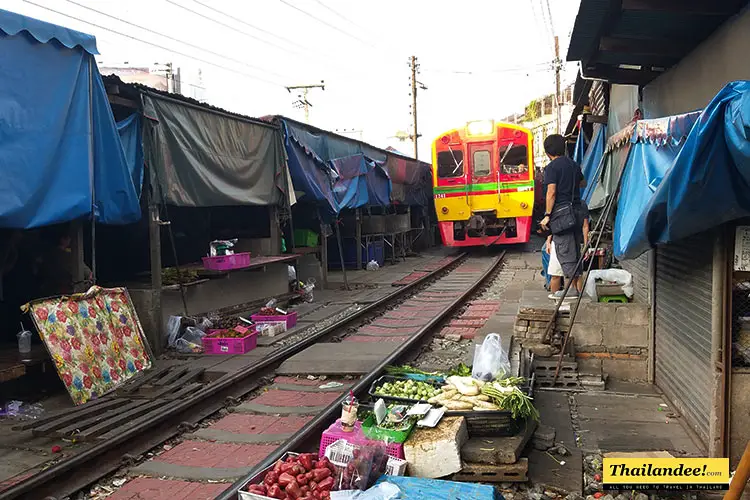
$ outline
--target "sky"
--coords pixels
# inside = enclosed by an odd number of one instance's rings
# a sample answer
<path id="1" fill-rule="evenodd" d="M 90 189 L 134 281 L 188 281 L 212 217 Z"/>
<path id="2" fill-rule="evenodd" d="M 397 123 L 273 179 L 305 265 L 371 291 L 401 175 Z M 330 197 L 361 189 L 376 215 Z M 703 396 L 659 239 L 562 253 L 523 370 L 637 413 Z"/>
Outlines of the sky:
<path id="1" fill-rule="evenodd" d="M 580 0 L 375 0 L 2 0 L 2 8 L 95 35 L 100 54 L 96 60 L 105 65 L 171 63 L 184 71 L 183 86 L 198 83 L 194 76 L 200 69 L 207 103 L 249 116 L 280 114 L 303 121 L 304 114 L 292 106 L 299 92 L 291 93 L 284 87 L 325 83 L 325 90 L 310 89 L 310 123 L 323 129 L 361 131 L 361 139 L 380 147 L 391 146 L 412 156 L 413 144 L 393 138 L 399 130 L 411 133 L 410 57 L 416 55 L 420 72 L 417 79 L 427 88 L 418 92 L 419 159 L 429 161 L 431 142 L 446 130 L 463 126 L 468 120 L 497 119 L 519 111 L 534 98 L 555 92 L 553 31 L 559 38 L 561 57 L 564 61 Z M 563 69 L 563 84 L 574 82 L 578 66 L 568 62 Z M 360 132 L 349 134 L 360 139 Z"/>

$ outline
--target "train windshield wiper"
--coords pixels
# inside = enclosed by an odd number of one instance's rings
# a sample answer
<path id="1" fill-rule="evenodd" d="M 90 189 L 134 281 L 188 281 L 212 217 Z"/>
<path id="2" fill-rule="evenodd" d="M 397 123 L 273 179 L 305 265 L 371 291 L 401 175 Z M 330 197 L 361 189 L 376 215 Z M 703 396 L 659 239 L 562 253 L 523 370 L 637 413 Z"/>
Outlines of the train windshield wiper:
<path id="1" fill-rule="evenodd" d="M 448 146 L 449 152 L 450 152 L 452 157 L 455 164 L 456 165 L 451 174 L 452 175 L 456 174 L 456 172 L 460 169 L 463 162 L 462 158 L 461 162 L 458 162 L 452 149 L 449 144 Z"/>

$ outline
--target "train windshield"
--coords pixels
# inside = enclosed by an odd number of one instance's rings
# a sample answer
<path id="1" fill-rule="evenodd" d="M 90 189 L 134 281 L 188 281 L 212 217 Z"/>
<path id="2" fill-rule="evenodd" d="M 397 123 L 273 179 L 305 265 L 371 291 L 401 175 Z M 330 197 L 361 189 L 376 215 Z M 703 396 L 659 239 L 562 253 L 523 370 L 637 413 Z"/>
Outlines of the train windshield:
<path id="1" fill-rule="evenodd" d="M 473 173 L 475 177 L 481 177 L 490 175 L 491 171 L 490 151 L 486 150 L 478 150 L 473 152 Z"/>
<path id="2" fill-rule="evenodd" d="M 499 150 L 501 169 L 501 174 L 508 175 L 521 174 L 528 173 L 528 150 L 526 145 L 512 144 L 507 145 L 502 145 Z"/>
<path id="3" fill-rule="evenodd" d="M 439 152 L 437 155 L 437 174 L 439 178 L 445 178 L 464 177 L 464 171 L 463 152 L 459 150 L 448 150 L 450 151 Z"/>

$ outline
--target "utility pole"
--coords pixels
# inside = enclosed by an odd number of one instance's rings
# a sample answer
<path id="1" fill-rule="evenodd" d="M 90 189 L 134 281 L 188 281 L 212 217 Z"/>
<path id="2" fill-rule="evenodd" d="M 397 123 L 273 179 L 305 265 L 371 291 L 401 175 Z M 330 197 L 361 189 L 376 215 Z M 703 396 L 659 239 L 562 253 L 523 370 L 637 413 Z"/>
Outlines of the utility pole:
<path id="1" fill-rule="evenodd" d="M 555 68 L 556 90 L 556 114 L 557 118 L 556 123 L 556 133 L 561 134 L 561 110 L 562 106 L 561 97 L 561 74 L 562 63 L 559 54 L 559 40 L 558 36 L 554 36 L 555 61 L 554 62 Z"/>
<path id="2" fill-rule="evenodd" d="M 420 82 L 417 81 L 417 76 L 419 72 L 419 65 L 416 56 L 411 56 L 410 60 L 411 74 L 411 86 L 412 106 L 413 128 L 413 132 L 412 136 L 414 147 L 414 158 L 418 160 L 418 139 L 420 135 L 418 133 L 417 110 L 417 94 L 418 88 L 422 90 L 427 90 L 426 86 Z"/>
<path id="3" fill-rule="evenodd" d="M 309 90 L 314 88 L 318 88 L 325 90 L 324 80 L 321 80 L 320 84 L 307 85 L 287 86 L 286 88 L 290 94 L 292 90 L 302 90 L 302 95 L 298 96 L 299 100 L 294 102 L 293 105 L 296 109 L 303 108 L 305 113 L 305 122 L 309 124 L 309 109 L 312 105 L 307 98 Z"/>

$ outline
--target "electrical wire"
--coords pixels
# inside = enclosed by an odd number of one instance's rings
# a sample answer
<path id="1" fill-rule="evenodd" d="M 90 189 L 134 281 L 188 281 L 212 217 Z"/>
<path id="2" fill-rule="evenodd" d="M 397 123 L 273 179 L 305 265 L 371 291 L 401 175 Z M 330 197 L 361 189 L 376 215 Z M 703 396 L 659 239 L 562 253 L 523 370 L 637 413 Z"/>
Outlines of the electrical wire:
<path id="1" fill-rule="evenodd" d="M 253 75 L 230 68 L 226 66 L 172 49 L 117 31 L 77 17 L 69 14 L 64 13 L 43 5 L 41 5 L 30 0 L 21 0 L 24 2 L 34 6 L 73 20 L 104 30 L 126 38 L 134 40 L 144 44 L 148 45 L 191 59 L 252 79 L 265 83 L 271 86 L 285 88 L 281 84 Z"/>
<path id="2" fill-rule="evenodd" d="M 207 53 L 247 67 L 254 70 L 261 71 L 280 78 L 287 78 L 287 76 L 283 75 L 249 64 L 245 62 L 210 50 L 199 46 L 156 31 L 136 24 L 118 17 L 82 4 L 74 0 L 64 0 L 79 7 L 109 18 L 144 31 L 167 39 Z"/>
<path id="3" fill-rule="evenodd" d="M 207 9 L 231 19 L 250 28 L 266 34 L 300 49 L 305 50 L 303 46 L 286 38 L 251 24 L 235 16 L 233 16 L 222 11 L 199 0 L 191 0 L 195 3 L 202 6 Z M 206 19 L 210 19 L 207 16 Z"/>
<path id="4" fill-rule="evenodd" d="M 355 27 L 364 31 L 368 31 L 367 29 L 355 23 L 342 14 L 337 11 L 337 10 L 332 8 L 327 5 L 321 0 L 315 0 L 316 4 L 317 3 L 327 10 L 346 22 L 350 24 Z"/>
<path id="5" fill-rule="evenodd" d="M 532 65 L 507 68 L 486 69 L 480 70 L 458 70 L 435 68 L 434 69 L 428 68 L 424 69 L 423 72 L 434 73 L 445 73 L 465 75 L 495 74 L 524 72 L 529 72 L 550 71 L 554 69 L 552 66 L 553 62 L 551 61 L 547 61 Z"/>
<path id="6" fill-rule="evenodd" d="M 362 39 L 345 31 L 330 23 L 292 4 L 287 0 L 279 0 L 280 2 L 297 11 L 343 34 L 368 46 L 375 48 L 373 44 Z"/>
<path id="7" fill-rule="evenodd" d="M 221 21 L 214 19 L 172 0 L 165 0 L 166 2 L 186 11 L 215 23 L 219 25 L 241 34 L 247 37 L 283 51 L 289 53 L 295 53 L 299 54 L 299 52 L 295 52 L 287 48 L 266 40 L 243 30 L 241 30 Z"/>

